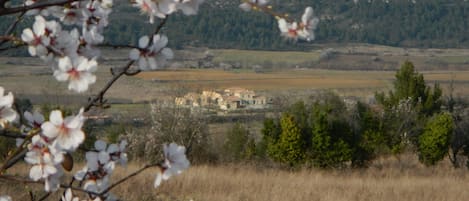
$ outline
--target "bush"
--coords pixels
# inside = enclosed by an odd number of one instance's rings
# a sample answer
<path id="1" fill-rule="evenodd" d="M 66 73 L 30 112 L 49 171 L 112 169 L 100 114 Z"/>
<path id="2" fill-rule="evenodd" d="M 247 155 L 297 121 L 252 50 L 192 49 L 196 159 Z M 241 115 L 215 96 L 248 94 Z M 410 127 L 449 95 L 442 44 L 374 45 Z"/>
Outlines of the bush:
<path id="1" fill-rule="evenodd" d="M 443 159 L 448 152 L 451 137 L 454 128 L 453 124 L 453 120 L 451 115 L 447 113 L 441 113 L 436 115 L 426 123 L 423 134 L 419 138 L 419 160 L 424 164 L 428 166 L 435 165 L 439 161 Z"/>

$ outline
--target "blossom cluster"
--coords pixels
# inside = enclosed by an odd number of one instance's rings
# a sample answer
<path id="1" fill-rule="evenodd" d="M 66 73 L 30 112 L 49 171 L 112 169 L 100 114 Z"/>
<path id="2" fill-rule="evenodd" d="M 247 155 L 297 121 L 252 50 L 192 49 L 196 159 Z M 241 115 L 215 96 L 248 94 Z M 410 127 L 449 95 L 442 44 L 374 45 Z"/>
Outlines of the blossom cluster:
<path id="1" fill-rule="evenodd" d="M 272 6 L 268 5 L 270 1 L 266 0 L 245 0 L 239 7 L 245 11 L 255 10 L 259 10 L 267 12 L 273 15 L 277 18 L 278 26 L 282 36 L 287 37 L 285 38 L 296 40 L 300 39 L 308 41 L 314 40 L 315 36 L 314 32 L 317 28 L 319 22 L 319 18 L 315 17 L 312 7 L 307 7 L 304 13 L 301 18 L 301 22 L 292 21 L 294 20 L 287 19 L 287 15 L 282 15 L 274 13 L 271 10 Z"/>
<path id="2" fill-rule="evenodd" d="M 85 120 L 83 113 L 83 109 L 76 115 L 70 116 L 63 118 L 61 111 L 55 110 L 50 113 L 49 120 L 44 122 L 44 117 L 38 113 L 32 115 L 25 112 L 25 116 L 28 121 L 27 125 L 23 125 L 33 130 L 39 130 L 38 134 L 34 135 L 31 140 L 31 143 L 27 145 L 28 151 L 24 159 L 28 163 L 32 165 L 29 175 L 31 179 L 35 181 L 44 180 L 45 184 L 45 190 L 49 192 L 57 190 L 60 186 L 60 180 L 63 174 L 64 169 L 69 170 L 68 165 L 71 161 L 69 153 L 74 152 L 83 142 L 85 138 L 85 133 L 81 130 Z"/>
<path id="3" fill-rule="evenodd" d="M 12 93 L 10 92 L 6 95 L 4 95 L 4 88 L 2 87 L 0 87 L 0 129 L 4 128 L 7 123 L 15 121 L 17 119 L 17 115 L 16 111 L 12 109 L 14 99 Z"/>

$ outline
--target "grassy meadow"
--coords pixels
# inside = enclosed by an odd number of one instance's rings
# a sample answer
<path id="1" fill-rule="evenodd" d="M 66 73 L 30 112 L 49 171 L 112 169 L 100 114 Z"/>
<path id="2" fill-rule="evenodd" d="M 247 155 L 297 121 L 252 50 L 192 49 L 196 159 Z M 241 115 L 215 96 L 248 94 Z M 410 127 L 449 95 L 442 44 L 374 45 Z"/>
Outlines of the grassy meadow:
<path id="1" fill-rule="evenodd" d="M 194 165 L 180 175 L 175 176 L 165 182 L 157 189 L 152 188 L 156 170 L 150 169 L 124 183 L 112 191 L 124 200 L 155 201 L 256 201 L 350 201 L 412 201 L 416 200 L 435 201 L 465 201 L 469 196 L 467 188 L 469 181 L 469 172 L 464 169 L 454 169 L 446 165 L 447 161 L 433 168 L 428 168 L 412 161 L 417 161 L 409 155 L 399 160 L 392 158 L 383 158 L 376 161 L 369 169 L 361 170 L 341 170 L 329 171 L 313 169 L 302 169 L 294 171 L 284 170 L 246 164 L 242 165 L 224 165 L 220 166 L 208 165 Z M 0 182 L 0 194 L 15 195 L 16 200 L 29 200 L 28 190 L 35 192 L 42 188 L 40 184 L 16 185 L 8 185 Z M 141 164 L 131 163 L 126 169 L 118 167 L 113 179 L 119 179 L 141 167 Z M 26 167 L 21 165 L 13 171 L 27 171 Z M 78 170 L 82 164 L 76 166 L 73 170 Z"/>

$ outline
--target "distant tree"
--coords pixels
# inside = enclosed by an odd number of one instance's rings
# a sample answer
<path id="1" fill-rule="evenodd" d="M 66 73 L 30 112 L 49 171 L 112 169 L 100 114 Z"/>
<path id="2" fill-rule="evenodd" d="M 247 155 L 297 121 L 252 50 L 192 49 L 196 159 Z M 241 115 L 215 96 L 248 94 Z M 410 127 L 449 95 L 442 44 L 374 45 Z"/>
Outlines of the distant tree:
<path id="1" fill-rule="evenodd" d="M 239 123 L 236 123 L 227 134 L 225 143 L 224 144 L 224 148 L 227 158 L 231 161 L 239 161 L 245 158 L 247 152 L 249 147 L 248 146 L 248 142 L 250 142 L 249 134 L 249 130 L 247 130 L 244 126 Z M 249 153 L 249 155 L 253 155 L 255 152 L 254 153 Z M 252 152 L 252 150 L 249 150 L 249 152 Z"/>
<path id="2" fill-rule="evenodd" d="M 424 79 L 423 75 L 418 73 L 415 69 L 414 65 L 410 61 L 406 61 L 401 67 L 395 76 L 396 79 L 393 84 L 393 91 L 389 91 L 387 96 L 383 93 L 377 93 L 376 96 L 378 102 L 386 108 L 384 109 L 390 110 L 394 108 L 400 104 L 404 100 L 409 99 L 414 107 L 418 110 L 419 114 L 427 116 L 432 116 L 432 114 L 439 112 L 442 104 L 442 91 L 438 84 L 435 84 L 433 88 L 427 86 Z"/>
<path id="3" fill-rule="evenodd" d="M 351 121 L 353 132 L 353 139 L 352 141 L 354 149 L 354 153 L 352 156 L 352 167 L 363 167 L 367 166 L 369 161 L 370 161 L 377 155 L 384 152 L 384 149 L 386 149 L 386 139 L 383 130 L 383 124 L 376 112 L 372 110 L 369 106 L 363 103 L 358 102 L 355 107 L 355 111 L 353 111 L 349 121 Z"/>
<path id="4" fill-rule="evenodd" d="M 278 161 L 289 165 L 290 166 L 295 166 L 300 164 L 304 162 L 305 156 L 304 142 L 302 138 L 301 131 L 297 124 L 295 122 L 294 117 L 290 114 L 284 113 L 281 118 L 280 123 L 281 129 L 281 133 L 278 141 L 275 148 L 274 155 L 273 154 L 274 159 Z"/>
<path id="5" fill-rule="evenodd" d="M 340 118 L 336 118 L 329 113 L 331 110 L 327 108 L 327 106 L 316 104 L 314 107 L 314 112 L 312 120 L 312 139 L 311 152 L 312 150 L 311 158 L 314 166 L 325 168 L 335 168 L 344 166 L 346 162 L 351 160 L 352 158 L 353 151 L 350 145 L 351 135 L 351 131 L 347 123 Z"/>
<path id="6" fill-rule="evenodd" d="M 414 65 L 407 60 L 396 73 L 393 85 L 393 90 L 389 91 L 387 95 L 384 92 L 376 93 L 376 98 L 379 104 L 383 106 L 384 111 L 383 120 L 385 123 L 385 135 L 388 140 L 388 146 L 394 154 L 400 153 L 407 145 L 412 144 L 417 146 L 419 135 L 423 132 L 423 128 L 427 119 L 441 110 L 442 102 L 442 91 L 437 83 L 433 88 L 426 85 L 423 75 L 416 71 Z"/>
<path id="7" fill-rule="evenodd" d="M 264 125 L 262 131 L 262 139 L 260 143 L 258 145 L 258 151 L 259 155 L 264 156 L 268 154 L 269 156 L 273 157 L 276 153 L 276 145 L 280 137 L 281 132 L 282 132 L 279 121 L 271 118 L 268 118 L 264 120 Z"/>
<path id="8" fill-rule="evenodd" d="M 426 125 L 423 134 L 419 138 L 419 160 L 424 164 L 428 166 L 436 164 L 438 161 L 442 160 L 447 153 L 449 148 L 451 136 L 454 128 L 452 116 L 448 113 L 440 113 L 431 118 Z"/>

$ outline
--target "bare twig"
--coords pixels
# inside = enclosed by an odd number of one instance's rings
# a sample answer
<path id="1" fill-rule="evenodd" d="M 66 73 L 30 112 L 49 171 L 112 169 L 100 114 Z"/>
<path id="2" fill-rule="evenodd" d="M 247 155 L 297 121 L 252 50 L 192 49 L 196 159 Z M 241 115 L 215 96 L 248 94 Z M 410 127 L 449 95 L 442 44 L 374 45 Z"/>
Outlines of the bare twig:
<path id="1" fill-rule="evenodd" d="M 28 6 L 24 6 L 8 8 L 1 8 L 0 6 L 0 16 L 9 15 L 11 14 L 23 12 L 34 9 L 44 8 L 52 6 L 58 6 L 63 5 L 74 2 L 78 1 L 82 1 L 80 0 L 52 0 L 50 1 L 38 1 L 38 2 Z"/>
<path id="2" fill-rule="evenodd" d="M 47 198 L 52 194 L 49 192 L 45 194 L 40 198 L 39 197 L 38 201 L 43 201 L 47 199 Z"/>
<path id="3" fill-rule="evenodd" d="M 114 76 L 108 82 L 94 98 L 89 98 L 89 102 L 85 105 L 84 110 L 85 112 L 89 111 L 92 107 L 98 107 L 103 106 L 105 102 L 104 97 L 105 94 L 109 89 L 120 77 L 124 75 L 131 76 L 135 75 L 141 72 L 140 70 L 130 71 L 129 70 L 134 61 L 130 61 L 121 69 L 115 69 L 111 68 L 111 74 Z M 159 24 L 155 30 L 151 38 L 155 35 L 159 33 L 166 23 L 168 18 L 168 16 L 166 16 Z M 116 71 L 116 70 L 121 70 L 117 72 Z M 132 46 L 127 46 L 130 47 L 134 47 Z"/>
<path id="4" fill-rule="evenodd" d="M 124 182 L 133 177 L 136 176 L 145 170 L 149 168 L 156 167 L 162 168 L 159 162 L 155 164 L 151 164 L 147 165 L 136 171 L 123 178 L 116 182 L 111 185 L 99 194 L 99 196 L 102 196 L 109 192 L 110 190 Z"/>
<path id="5" fill-rule="evenodd" d="M 22 12 L 16 19 L 8 28 L 3 35 L 5 36 L 9 36 L 11 34 L 18 24 L 22 19 L 25 13 L 26 12 Z M 7 40 L 4 40 L 0 39 L 0 46 L 7 42 Z M 0 0 L 0 6 L 2 2 Z"/>
<path id="6" fill-rule="evenodd" d="M 135 61 L 129 61 L 125 67 L 118 73 L 113 73 L 114 76 L 108 82 L 94 98 L 90 98 L 87 104 L 84 108 L 85 113 L 86 112 L 90 110 L 93 106 L 99 106 L 103 104 L 104 102 L 104 96 L 105 94 L 109 89 L 121 76 L 125 75 L 126 72 L 131 66 L 134 62 Z"/>
<path id="7" fill-rule="evenodd" d="M 28 134 L 28 135 L 24 140 L 20 146 L 16 149 L 14 153 L 10 154 L 6 160 L 5 159 L 4 163 L 0 169 L 0 175 L 4 173 L 3 172 L 15 164 L 21 159 L 24 154 L 26 154 L 26 150 L 25 146 L 28 141 L 35 135 L 39 133 L 40 130 L 31 130 Z"/>

